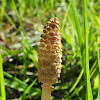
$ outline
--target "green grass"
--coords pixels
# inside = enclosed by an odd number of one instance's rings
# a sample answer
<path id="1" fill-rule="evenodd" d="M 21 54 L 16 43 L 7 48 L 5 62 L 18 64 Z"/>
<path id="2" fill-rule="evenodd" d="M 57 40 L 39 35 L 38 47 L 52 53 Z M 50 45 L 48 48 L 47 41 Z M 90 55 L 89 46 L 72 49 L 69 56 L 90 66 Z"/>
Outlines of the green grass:
<path id="1" fill-rule="evenodd" d="M 85 43 L 85 59 L 84 70 L 86 81 L 86 87 L 87 91 L 86 98 L 88 100 L 93 100 L 92 92 L 90 78 L 89 65 L 89 47 L 88 42 L 89 44 L 88 39 L 88 25 L 87 12 L 87 5 L 86 0 L 83 0 L 83 31 L 85 35 L 85 39 L 84 37 Z"/>
<path id="2" fill-rule="evenodd" d="M 35 79 L 31 84 L 24 92 L 19 98 L 18 100 L 23 100 L 28 91 L 29 91 L 36 82 L 37 79 Z"/>
<path id="3" fill-rule="evenodd" d="M 43 32 L 43 27 L 50 18 L 56 16 L 58 19 L 60 24 L 63 54 L 62 70 L 60 80 L 59 78 L 59 83 L 54 85 L 54 89 L 52 93 L 52 100 L 87 100 L 100 99 L 100 42 L 100 5 L 100 1 L 98 0 L 42 0 L 2 0 L 0 7 L 0 20 L 1 24 L 0 29 L 0 51 L 2 54 L 2 64 L 0 59 L 0 70 L 5 70 L 0 72 L 0 86 L 5 84 L 6 89 L 6 98 L 11 100 L 13 99 L 22 100 L 22 99 L 26 100 L 30 99 L 31 100 L 39 100 L 41 96 L 41 89 L 40 84 L 37 80 L 38 58 L 38 48 L 39 44 L 40 36 Z M 0 100 L 5 96 L 4 92 L 5 90 L 3 86 L 0 90 Z M 3 81 L 3 74 L 4 76 L 4 84 Z"/>
<path id="4" fill-rule="evenodd" d="M 98 90 L 98 100 L 100 99 L 100 48 L 99 50 L 100 45 L 99 47 L 100 43 L 98 42 L 100 38 L 100 34 L 98 32 L 97 37 L 97 56 L 98 66 L 99 72 L 98 70 L 99 76 L 99 81 L 98 85 L 99 83 Z M 100 25 L 99 24 L 99 26 L 100 26 Z M 100 31 L 99 30 L 99 32 L 100 32 Z"/>
<path id="5" fill-rule="evenodd" d="M 5 88 L 4 83 L 3 70 L 2 62 L 1 53 L 0 54 L 0 99 L 2 100 L 6 100 Z"/>
<path id="6" fill-rule="evenodd" d="M 0 11 L 1 15 L 0 13 L 0 20 L 2 26 L 2 20 L 4 12 L 6 1 L 7 0 L 3 0 L 1 5 L 0 8 L 1 8 Z M 0 27 L 1 27 L 1 26 L 0 25 Z"/>

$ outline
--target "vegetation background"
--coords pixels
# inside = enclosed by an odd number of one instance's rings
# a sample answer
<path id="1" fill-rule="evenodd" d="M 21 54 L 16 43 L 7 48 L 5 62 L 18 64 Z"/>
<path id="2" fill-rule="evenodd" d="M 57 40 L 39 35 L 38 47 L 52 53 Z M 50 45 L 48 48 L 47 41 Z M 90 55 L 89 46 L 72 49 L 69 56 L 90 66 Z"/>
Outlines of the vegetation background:
<path id="1" fill-rule="evenodd" d="M 62 69 L 61 76 L 59 79 L 59 83 L 54 85 L 54 89 L 52 92 L 51 100 L 100 100 L 100 62 L 100 0 L 0 0 L 0 57 L 0 100 L 40 100 L 41 96 L 41 84 L 37 80 L 37 72 L 38 64 L 37 66 L 38 58 L 38 48 L 39 44 L 40 36 L 43 32 L 43 28 L 46 23 L 49 19 L 53 17 L 57 17 L 60 23 L 60 28 L 61 33 L 63 54 L 62 60 Z"/>

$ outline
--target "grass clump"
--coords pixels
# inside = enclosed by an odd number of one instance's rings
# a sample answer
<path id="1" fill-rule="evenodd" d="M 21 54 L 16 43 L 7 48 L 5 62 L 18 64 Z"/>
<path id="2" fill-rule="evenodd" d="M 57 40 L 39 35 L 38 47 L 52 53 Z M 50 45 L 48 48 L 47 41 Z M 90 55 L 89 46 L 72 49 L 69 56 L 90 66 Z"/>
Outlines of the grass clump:
<path id="1" fill-rule="evenodd" d="M 15 99 L 34 100 L 40 100 L 41 96 L 41 87 L 37 80 L 36 82 L 37 77 L 38 61 L 38 53 L 39 43 L 40 37 L 43 32 L 43 27 L 50 18 L 56 17 L 58 18 L 61 31 L 61 36 L 62 50 L 63 48 L 62 55 L 63 53 L 62 60 L 62 67 L 61 76 L 57 84 L 54 85 L 55 89 L 52 91 L 51 96 L 52 100 L 79 100 L 90 100 L 100 98 L 100 88 L 98 84 L 100 83 L 100 27 L 100 1 L 98 0 L 61 0 L 27 0 L 2 0 L 0 3 L 0 23 L 1 21 L 0 30 L 0 51 L 2 55 L 2 64 L 0 59 L 0 84 L 5 85 L 6 91 L 6 98 L 9 100 Z M 1 91 L 0 87 L 0 93 L 1 93 L 5 90 L 3 86 Z M 1 80 L 4 73 L 4 84 Z M 0 94 L 0 98 L 4 97 Z"/>

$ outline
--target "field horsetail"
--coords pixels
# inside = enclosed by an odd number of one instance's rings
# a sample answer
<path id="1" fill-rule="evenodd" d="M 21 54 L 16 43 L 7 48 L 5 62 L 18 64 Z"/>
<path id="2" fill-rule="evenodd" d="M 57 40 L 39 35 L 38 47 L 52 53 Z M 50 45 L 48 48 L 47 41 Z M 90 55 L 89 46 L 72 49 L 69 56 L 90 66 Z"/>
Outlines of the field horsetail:
<path id="1" fill-rule="evenodd" d="M 61 42 L 60 31 L 58 19 L 55 17 L 53 18 L 51 18 L 50 21 L 47 22 L 44 28 L 43 33 L 45 34 L 41 34 L 41 38 L 38 52 L 38 67 L 39 65 L 38 72 L 38 81 L 42 83 L 43 83 L 42 86 L 42 99 L 40 100 L 50 100 L 51 93 L 53 86 L 52 88 L 52 84 L 54 84 L 58 83 L 58 79 L 60 76 L 61 70 L 61 66 L 62 58 L 61 60 L 62 55 Z"/>

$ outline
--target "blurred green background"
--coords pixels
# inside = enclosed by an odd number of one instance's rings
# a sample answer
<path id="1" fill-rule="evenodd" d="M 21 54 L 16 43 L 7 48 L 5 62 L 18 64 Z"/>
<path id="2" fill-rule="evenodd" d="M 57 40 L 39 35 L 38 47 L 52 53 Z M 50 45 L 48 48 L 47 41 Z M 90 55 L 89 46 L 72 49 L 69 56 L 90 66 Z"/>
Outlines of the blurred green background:
<path id="1" fill-rule="evenodd" d="M 41 96 L 41 85 L 42 84 L 38 83 L 37 76 L 37 72 L 38 64 L 37 66 L 38 58 L 38 51 L 40 36 L 43 32 L 43 28 L 46 23 L 50 18 L 55 17 L 57 17 L 59 21 L 60 25 L 61 37 L 63 54 L 62 61 L 62 69 L 61 76 L 59 79 L 59 83 L 54 85 L 54 91 L 53 89 L 51 99 L 54 100 L 86 100 L 86 89 L 85 84 L 86 82 L 84 74 L 85 66 L 82 59 L 87 58 L 84 53 L 86 39 L 85 41 L 84 21 L 84 13 L 85 11 L 83 5 L 82 0 L 26 0 L 0 0 L 0 51 L 2 55 L 4 75 L 4 80 L 6 95 L 7 100 L 40 100 Z M 99 77 L 100 67 L 99 69 L 100 61 L 100 6 L 100 0 L 86 0 L 87 6 L 87 10 L 86 15 L 87 13 L 88 38 L 89 60 L 90 75 L 91 79 L 92 95 L 94 100 L 96 100 L 96 99 L 98 95 Z"/>

